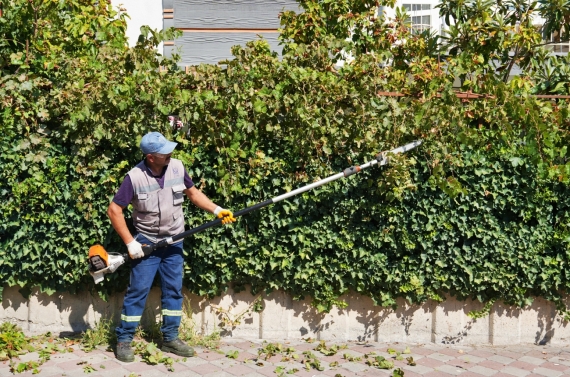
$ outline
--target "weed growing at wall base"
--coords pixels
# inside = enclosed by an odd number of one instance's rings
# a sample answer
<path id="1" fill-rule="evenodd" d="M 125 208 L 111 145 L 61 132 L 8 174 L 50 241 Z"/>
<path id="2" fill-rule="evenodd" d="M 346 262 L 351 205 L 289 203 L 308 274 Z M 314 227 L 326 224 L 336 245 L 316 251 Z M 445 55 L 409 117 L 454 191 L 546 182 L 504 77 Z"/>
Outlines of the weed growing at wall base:
<path id="1" fill-rule="evenodd" d="M 89 352 L 93 350 L 98 346 L 105 346 L 112 345 L 116 344 L 115 324 L 111 320 L 105 319 L 101 319 L 98 323 L 97 321 L 95 328 L 86 330 L 82 335 L 81 342 L 82 347 L 85 352 Z"/>

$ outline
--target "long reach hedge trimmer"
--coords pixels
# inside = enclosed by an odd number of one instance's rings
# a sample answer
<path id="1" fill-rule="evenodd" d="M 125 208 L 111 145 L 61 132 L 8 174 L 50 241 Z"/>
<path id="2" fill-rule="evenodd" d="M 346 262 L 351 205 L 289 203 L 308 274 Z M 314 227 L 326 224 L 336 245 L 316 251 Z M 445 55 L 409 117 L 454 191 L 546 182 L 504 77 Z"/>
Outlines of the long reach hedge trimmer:
<path id="1" fill-rule="evenodd" d="M 242 216 L 254 211 L 294 196 L 338 179 L 350 176 L 370 167 L 386 165 L 388 162 L 390 154 L 396 154 L 403 153 L 415 148 L 421 144 L 421 139 L 386 152 L 382 152 L 377 155 L 375 159 L 360 166 L 357 165 L 347 168 L 342 172 L 321 180 L 297 189 L 238 211 L 234 213 L 234 217 Z M 115 272 L 127 259 L 129 254 L 111 253 L 107 253 L 105 249 L 100 245 L 93 245 L 89 251 L 89 271 L 94 279 L 96 284 L 103 280 L 105 274 Z M 179 234 L 162 240 L 155 244 L 149 245 L 143 245 L 143 251 L 145 256 L 150 254 L 155 250 L 177 242 L 182 239 L 205 230 L 222 224 L 222 219 L 216 219 L 212 221 Z"/>

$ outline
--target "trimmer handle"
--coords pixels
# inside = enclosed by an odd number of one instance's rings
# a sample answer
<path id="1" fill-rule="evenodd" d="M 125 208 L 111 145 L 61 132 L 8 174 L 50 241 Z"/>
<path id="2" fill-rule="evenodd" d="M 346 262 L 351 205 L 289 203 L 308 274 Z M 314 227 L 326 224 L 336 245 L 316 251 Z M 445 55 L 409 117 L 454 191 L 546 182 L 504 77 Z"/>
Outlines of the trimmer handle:
<path id="1" fill-rule="evenodd" d="M 142 245 L 142 249 L 145 256 L 146 256 L 150 255 L 153 251 L 159 248 L 168 246 L 170 244 L 166 241 L 168 240 L 162 240 L 155 244 L 152 244 L 148 245 L 144 244 Z"/>
<path id="2" fill-rule="evenodd" d="M 153 244 L 149 245 L 144 245 L 143 243 L 142 248 L 143 252 L 145 256 L 150 255 L 155 249 Z"/>
<path id="3" fill-rule="evenodd" d="M 145 256 L 149 255 L 155 250 L 169 245 L 177 242 L 193 234 L 198 233 L 208 228 L 222 224 L 222 218 L 218 218 L 214 220 L 192 229 L 191 229 L 172 237 L 164 239 L 155 244 L 148 245 L 144 244 L 142 245 L 142 249 Z M 245 209 L 239 211 L 234 214 L 234 218 L 235 217 L 241 216 L 249 212 L 267 205 L 273 203 L 269 200 L 264 202 Z"/>

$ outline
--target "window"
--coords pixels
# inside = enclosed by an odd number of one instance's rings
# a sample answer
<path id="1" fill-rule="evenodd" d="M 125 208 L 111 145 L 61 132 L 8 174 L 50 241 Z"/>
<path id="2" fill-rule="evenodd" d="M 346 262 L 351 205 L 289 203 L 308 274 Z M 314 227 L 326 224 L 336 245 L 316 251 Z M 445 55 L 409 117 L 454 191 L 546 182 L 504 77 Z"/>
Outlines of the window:
<path id="1" fill-rule="evenodd" d="M 407 12 L 414 11 L 429 10 L 431 9 L 431 5 L 429 4 L 403 4 L 403 6 L 406 10 Z"/>
<path id="2" fill-rule="evenodd" d="M 426 30 L 430 30 L 431 29 L 430 16 L 415 16 L 410 19 L 407 20 L 411 21 L 411 27 L 414 32 L 416 32 L 420 33 Z"/>
<path id="3" fill-rule="evenodd" d="M 561 33 L 557 32 L 553 32 L 550 36 L 545 42 L 552 43 L 545 46 L 545 47 L 555 53 L 566 53 L 570 52 L 570 42 L 566 41 L 561 41 L 560 35 Z"/>
<path id="4" fill-rule="evenodd" d="M 406 21 L 411 25 L 412 31 L 420 33 L 426 30 L 431 30 L 431 14 L 430 16 L 431 4 L 409 4 L 407 3 L 402 5 L 410 16 Z"/>

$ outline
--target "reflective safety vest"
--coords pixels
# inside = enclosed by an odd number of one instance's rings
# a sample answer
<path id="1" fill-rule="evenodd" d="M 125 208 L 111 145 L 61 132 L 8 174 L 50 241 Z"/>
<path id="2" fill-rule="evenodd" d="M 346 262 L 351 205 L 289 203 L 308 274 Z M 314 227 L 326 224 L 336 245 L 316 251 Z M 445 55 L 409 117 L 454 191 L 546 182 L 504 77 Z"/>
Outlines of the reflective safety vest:
<path id="1" fill-rule="evenodd" d="M 133 224 L 136 230 L 153 242 L 182 233 L 184 229 L 184 219 L 182 205 L 184 198 L 184 192 L 186 188 L 184 184 L 184 167 L 181 161 L 171 158 L 170 162 L 166 169 L 163 188 L 161 189 L 156 179 L 150 173 L 143 161 L 136 165 L 128 174 L 131 180 L 134 191 L 133 203 Z"/>

